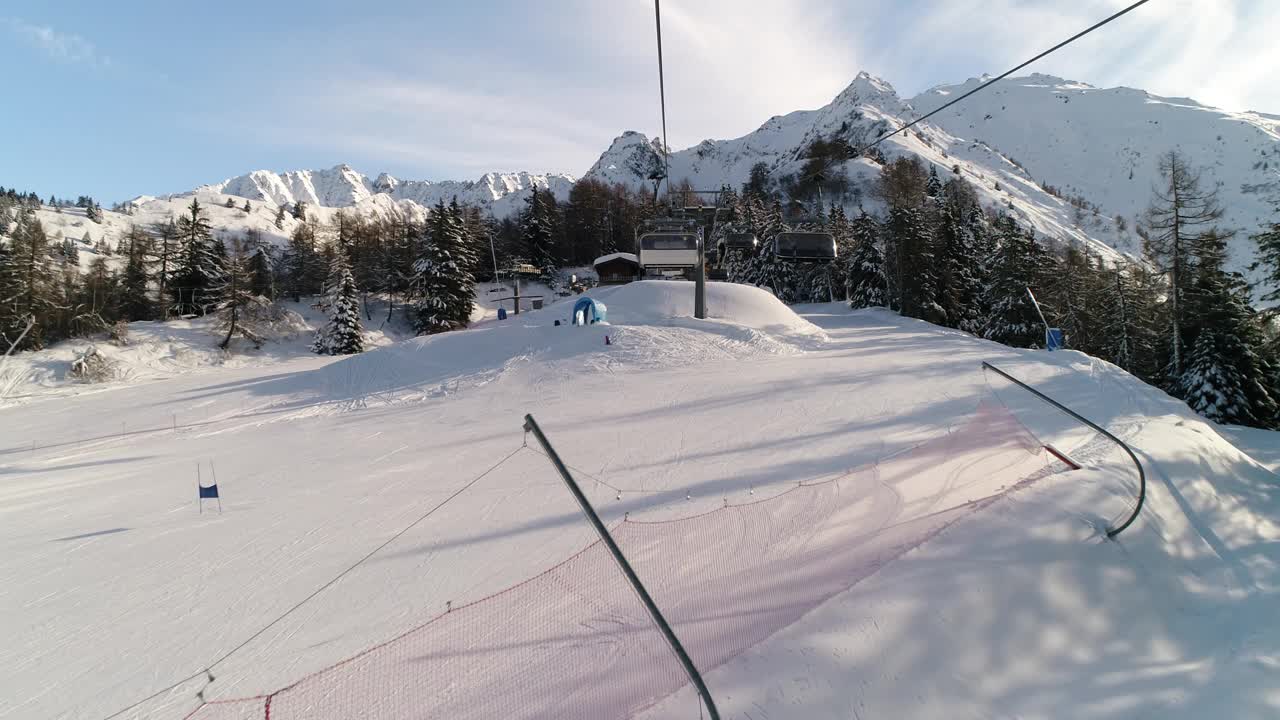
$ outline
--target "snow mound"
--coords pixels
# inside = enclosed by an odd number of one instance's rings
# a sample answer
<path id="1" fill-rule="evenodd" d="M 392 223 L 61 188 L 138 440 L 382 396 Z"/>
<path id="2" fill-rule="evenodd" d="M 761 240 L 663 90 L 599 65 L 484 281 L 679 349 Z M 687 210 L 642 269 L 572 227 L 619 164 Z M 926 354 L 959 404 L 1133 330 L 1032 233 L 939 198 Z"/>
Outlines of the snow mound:
<path id="1" fill-rule="evenodd" d="M 340 410 L 378 404 L 421 401 L 480 387 L 515 372 L 517 383 L 569 383 L 582 372 L 603 374 L 745 360 L 756 357 L 797 355 L 827 339 L 823 331 L 799 317 L 770 294 L 752 287 L 725 285 L 708 286 L 709 321 L 692 320 L 692 283 L 655 281 L 590 294 L 606 303 L 611 323 L 584 327 L 570 325 L 571 298 L 506 321 L 487 321 L 467 331 L 420 337 L 353 356 L 313 371 L 303 387 L 281 388 L 280 394 L 335 399 L 327 405 Z"/>
<path id="2" fill-rule="evenodd" d="M 826 335 L 821 329 L 801 317 L 766 290 L 746 285 L 708 281 L 706 288 L 707 314 L 709 320 L 719 320 L 797 341 L 826 341 Z M 693 318 L 695 283 L 679 281 L 642 281 L 612 288 L 599 289 L 588 294 L 607 303 L 609 323 L 617 325 L 669 324 L 670 319 Z"/>

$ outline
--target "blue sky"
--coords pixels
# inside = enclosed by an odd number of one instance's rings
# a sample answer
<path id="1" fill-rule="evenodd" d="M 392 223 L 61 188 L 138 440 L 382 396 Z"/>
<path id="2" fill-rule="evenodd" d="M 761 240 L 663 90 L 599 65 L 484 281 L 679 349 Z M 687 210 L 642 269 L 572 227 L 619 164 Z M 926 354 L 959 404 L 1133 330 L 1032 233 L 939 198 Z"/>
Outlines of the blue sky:
<path id="1" fill-rule="evenodd" d="M 0 7 L 0 61 L 7 70 L 5 111 L 0 113 L 0 184 L 67 196 L 90 193 L 103 202 L 183 190 L 257 169 L 285 170 L 349 164 L 371 175 L 384 171 L 411 179 L 469 179 L 489 170 L 584 172 L 615 136 L 627 129 L 659 134 L 651 0 L 457 3 L 384 0 L 366 3 L 286 0 L 210 3 L 48 0 Z M 676 147 L 747 133 L 774 114 L 824 105 L 863 69 L 887 79 L 906 97 L 934 85 L 1001 71 L 1120 8 L 1129 0 L 827 0 L 666 0 L 663 5 L 670 139 Z M 1280 112 L 1280 88 L 1271 74 L 1280 60 L 1272 35 L 1280 22 L 1280 4 L 1270 0 L 1155 0 L 1138 11 L 1031 69 L 1100 85 L 1127 85 L 1231 108 Z"/>

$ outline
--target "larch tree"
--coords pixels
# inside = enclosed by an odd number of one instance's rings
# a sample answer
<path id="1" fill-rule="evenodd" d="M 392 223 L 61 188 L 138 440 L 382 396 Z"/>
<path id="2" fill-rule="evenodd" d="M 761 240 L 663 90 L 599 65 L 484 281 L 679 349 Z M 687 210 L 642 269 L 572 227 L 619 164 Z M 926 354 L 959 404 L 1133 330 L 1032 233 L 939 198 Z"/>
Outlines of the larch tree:
<path id="1" fill-rule="evenodd" d="M 255 326 L 255 320 L 260 316 L 260 311 L 270 305 L 269 300 L 253 293 L 248 251 L 241 240 L 235 240 L 224 264 L 223 271 L 217 280 L 213 295 L 219 298 L 215 307 L 219 329 L 225 329 L 226 334 L 218 346 L 225 350 L 230 349 L 232 339 L 237 335 L 249 340 L 257 347 L 265 341 Z"/>
<path id="2" fill-rule="evenodd" d="M 1202 189 L 1200 172 L 1190 167 L 1183 155 L 1171 150 L 1160 157 L 1159 166 L 1161 184 L 1153 190 L 1153 201 L 1146 214 L 1144 225 L 1146 230 L 1145 249 L 1150 260 L 1168 279 L 1169 326 L 1167 340 L 1169 359 L 1168 376 L 1173 382 L 1182 375 L 1185 351 L 1184 335 L 1190 318 L 1186 312 L 1184 294 L 1193 270 L 1192 247 L 1196 238 L 1223 217 L 1216 191 Z"/>
<path id="3" fill-rule="evenodd" d="M 162 306 L 161 319 L 167 319 L 174 304 L 169 300 L 169 289 L 171 282 L 177 271 L 180 246 L 176 221 L 172 217 L 166 222 L 159 222 L 152 225 L 150 231 L 155 240 L 155 279 L 158 289 L 158 298 Z"/>
<path id="4" fill-rule="evenodd" d="M 48 239 L 41 222 L 32 212 L 20 210 L 10 241 L 9 251 L 12 257 L 13 271 L 11 298 L 3 298 L 11 307 L 10 313 L 14 320 L 14 324 L 25 324 L 29 318 L 35 323 L 16 350 L 43 348 L 45 334 L 49 329 L 49 319 L 59 305 L 56 292 L 56 277 L 49 258 Z"/>
<path id="5" fill-rule="evenodd" d="M 121 280 L 120 295 L 120 312 L 123 318 L 130 321 L 155 319 L 155 302 L 150 292 L 151 270 L 155 262 L 155 251 L 152 237 L 141 228 L 132 225 L 121 242 L 126 255 L 126 262 Z"/>

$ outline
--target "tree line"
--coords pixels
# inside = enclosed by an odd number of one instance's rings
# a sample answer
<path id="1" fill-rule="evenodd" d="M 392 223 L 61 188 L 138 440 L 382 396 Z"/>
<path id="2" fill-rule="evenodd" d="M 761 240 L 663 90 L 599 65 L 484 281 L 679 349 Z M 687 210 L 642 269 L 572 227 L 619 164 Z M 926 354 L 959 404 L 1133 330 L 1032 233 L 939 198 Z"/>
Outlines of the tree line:
<path id="1" fill-rule="evenodd" d="M 282 245 L 253 228 L 239 235 L 215 234 L 207 209 L 195 198 L 182 214 L 151 225 L 131 225 L 115 243 L 115 260 L 110 245 L 100 241 L 98 254 L 82 272 L 77 244 L 50 239 L 35 212 L 42 207 L 39 196 L 0 190 L 0 311 L 0 351 L 37 349 L 64 339 L 97 334 L 122 322 L 217 314 L 225 330 L 224 348 L 238 335 L 255 341 L 254 322 L 276 298 L 314 298 L 330 315 L 330 324 L 318 332 L 316 351 L 355 351 L 356 322 L 374 322 L 372 298 L 385 303 L 384 323 L 398 313 L 418 333 L 434 333 L 465 327 L 471 319 L 477 279 L 494 280 L 495 271 L 528 264 L 540 269 L 549 283 L 556 284 L 560 266 L 586 266 L 599 255 L 633 247 L 635 226 L 653 213 L 653 203 L 622 186 L 585 180 L 575 185 L 567 201 L 559 202 L 549 190 L 535 187 L 516 216 L 500 220 L 474 206 L 440 202 L 422 216 L 403 211 L 375 219 L 342 210 L 323 223 L 301 202 L 278 208 L 275 227 L 284 230 L 286 215 L 298 220 Z M 96 202 L 85 196 L 76 205 L 97 208 Z M 253 209 L 247 200 L 241 208 L 246 213 Z M 329 337 L 348 338 L 335 344 Z"/>
<path id="2" fill-rule="evenodd" d="M 851 219 L 840 205 L 789 222 L 781 199 L 747 183 L 742 193 L 726 192 L 736 212 L 722 232 L 749 231 L 761 238 L 758 253 L 731 252 L 724 262 L 730 280 L 768 287 L 785 303 L 822 302 L 839 295 L 856 308 L 882 306 L 910 316 L 1017 347 L 1043 347 L 1046 324 L 1064 329 L 1069 347 L 1109 361 L 1178 398 L 1214 421 L 1280 429 L 1280 346 L 1272 312 L 1259 312 L 1251 302 L 1253 290 L 1241 274 L 1227 270 L 1227 242 L 1233 233 L 1219 225 L 1223 213 L 1215 191 L 1204 188 L 1199 172 L 1174 151 L 1159 160 L 1160 181 L 1138 231 L 1144 242 L 1145 257 L 1139 260 L 1107 258 L 1077 245 L 1051 249 L 1011 215 L 982 208 L 971 186 L 955 172 L 945 180 L 914 157 L 887 161 L 873 191 L 886 210 L 877 216 L 863 210 Z M 841 260 L 831 265 L 781 262 L 773 255 L 776 233 L 791 229 L 821 229 L 833 233 Z M 1265 271 L 1265 302 L 1280 301 L 1280 224 L 1279 220 L 1253 236 L 1259 250 L 1257 266 Z"/>
<path id="3" fill-rule="evenodd" d="M 759 166 L 740 190 L 723 188 L 719 201 L 731 218 L 718 232 L 751 232 L 761 240 L 756 252 L 732 252 L 720 262 L 730 281 L 768 287 L 787 304 L 846 299 L 855 307 L 877 306 L 1021 348 L 1044 344 L 1044 323 L 1065 329 L 1069 347 L 1112 362 L 1221 422 L 1280 428 L 1280 350 L 1270 313 L 1255 310 L 1245 278 L 1225 269 L 1229 231 L 1218 225 L 1223 214 L 1216 195 L 1178 153 L 1170 151 L 1160 160 L 1160 182 L 1139 228 L 1147 257 L 1140 260 L 1106 258 L 1079 246 L 1050 249 L 1012 215 L 983 208 L 971 186 L 954 171 L 942 175 L 916 158 L 886 159 L 872 193 L 885 210 L 850 215 L 842 205 L 786 203 Z M 277 227 L 288 211 L 299 221 L 282 247 L 253 230 L 231 238 L 215 239 L 208 215 L 195 199 L 183 215 L 148 227 L 132 226 L 117 245 L 124 265 L 116 270 L 99 255 L 85 272 L 47 237 L 34 213 L 39 197 L 0 191 L 0 276 L 0 334 L 20 350 L 102 330 L 115 322 L 219 313 L 227 345 L 236 334 L 253 339 L 253 317 L 274 299 L 316 297 L 330 318 L 315 340 L 317 352 L 359 352 L 361 324 L 374 321 L 372 297 L 386 303 L 384 323 L 398 312 L 419 333 L 438 333 L 468 326 L 478 280 L 493 279 L 495 269 L 532 264 L 554 285 L 560 267 L 586 266 L 598 255 L 634 249 L 635 230 L 659 211 L 652 194 L 584 178 L 563 202 L 535 187 L 516 216 L 499 220 L 473 206 L 440 202 L 419 219 L 404 212 L 372 219 L 341 211 L 322 224 L 301 204 L 278 210 Z M 773 249 L 778 233 L 792 229 L 820 229 L 833 233 L 840 260 L 830 265 L 779 261 Z M 1280 300 L 1280 225 L 1280 221 L 1255 235 L 1269 303 Z M 706 203 L 686 182 L 671 188 L 669 200 L 685 205 Z"/>

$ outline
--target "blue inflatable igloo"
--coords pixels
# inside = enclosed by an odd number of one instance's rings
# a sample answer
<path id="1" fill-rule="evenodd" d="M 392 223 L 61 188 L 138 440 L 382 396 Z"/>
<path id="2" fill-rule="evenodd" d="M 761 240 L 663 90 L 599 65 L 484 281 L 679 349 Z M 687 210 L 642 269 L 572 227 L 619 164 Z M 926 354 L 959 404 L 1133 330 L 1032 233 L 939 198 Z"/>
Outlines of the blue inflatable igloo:
<path id="1" fill-rule="evenodd" d="M 584 296 L 576 301 L 573 308 L 572 325 L 588 325 L 607 322 L 607 308 L 605 304 Z"/>

